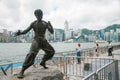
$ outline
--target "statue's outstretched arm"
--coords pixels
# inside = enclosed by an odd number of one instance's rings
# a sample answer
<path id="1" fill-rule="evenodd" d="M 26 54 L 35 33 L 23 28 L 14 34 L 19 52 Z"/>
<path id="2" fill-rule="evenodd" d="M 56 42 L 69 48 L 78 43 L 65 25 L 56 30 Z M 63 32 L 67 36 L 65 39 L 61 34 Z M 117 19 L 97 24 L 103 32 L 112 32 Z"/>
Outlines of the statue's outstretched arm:
<path id="1" fill-rule="evenodd" d="M 31 30 L 33 26 L 33 22 L 28 28 L 22 31 L 21 30 L 17 30 L 19 31 L 15 33 L 15 36 L 19 36 L 20 35 L 25 34 Z"/>
<path id="2" fill-rule="evenodd" d="M 32 29 L 32 25 L 31 24 L 28 28 L 21 32 L 21 34 L 25 34 L 31 30 Z"/>

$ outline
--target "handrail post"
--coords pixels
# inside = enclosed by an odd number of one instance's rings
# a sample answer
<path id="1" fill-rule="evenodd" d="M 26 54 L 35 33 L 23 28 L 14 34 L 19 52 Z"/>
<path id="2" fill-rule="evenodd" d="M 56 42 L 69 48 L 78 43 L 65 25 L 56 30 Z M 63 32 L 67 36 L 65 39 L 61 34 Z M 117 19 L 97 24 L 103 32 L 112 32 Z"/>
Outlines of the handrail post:
<path id="1" fill-rule="evenodd" d="M 66 67 L 67 59 L 66 58 L 66 54 L 64 54 L 64 71 L 66 79 L 67 79 Z"/>
<path id="2" fill-rule="evenodd" d="M 11 74 L 13 74 L 13 64 L 11 64 Z"/>
<path id="3" fill-rule="evenodd" d="M 115 74 L 116 80 L 119 80 L 119 73 L 120 75 L 118 68 L 118 60 L 116 60 L 115 63 L 115 70 L 116 76 Z"/>
<path id="4" fill-rule="evenodd" d="M 98 73 L 95 73 L 95 80 L 98 80 Z"/>

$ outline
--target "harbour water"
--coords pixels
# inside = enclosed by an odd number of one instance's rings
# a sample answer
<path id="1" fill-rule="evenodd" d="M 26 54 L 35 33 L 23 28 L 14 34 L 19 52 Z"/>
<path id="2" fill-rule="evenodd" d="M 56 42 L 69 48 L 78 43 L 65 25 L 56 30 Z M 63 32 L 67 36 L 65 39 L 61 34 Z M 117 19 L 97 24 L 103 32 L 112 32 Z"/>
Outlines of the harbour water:
<path id="1" fill-rule="evenodd" d="M 29 51 L 29 49 L 31 45 L 31 43 L 0 43 L 0 65 L 7 63 L 24 61 L 24 59 L 26 55 Z M 57 52 L 61 52 L 75 50 L 76 46 L 77 48 L 77 43 L 65 43 L 59 42 L 57 43 L 51 43 L 51 44 L 54 48 L 56 52 L 57 54 Z M 81 48 L 84 49 L 89 48 L 93 48 L 95 45 L 95 43 L 81 43 Z M 100 47 L 107 46 L 107 43 L 100 43 L 99 45 Z M 43 54 L 45 53 L 41 50 L 40 50 L 38 54 L 38 55 Z M 112 45 L 116 45 L 120 44 L 120 43 L 112 43 Z"/>

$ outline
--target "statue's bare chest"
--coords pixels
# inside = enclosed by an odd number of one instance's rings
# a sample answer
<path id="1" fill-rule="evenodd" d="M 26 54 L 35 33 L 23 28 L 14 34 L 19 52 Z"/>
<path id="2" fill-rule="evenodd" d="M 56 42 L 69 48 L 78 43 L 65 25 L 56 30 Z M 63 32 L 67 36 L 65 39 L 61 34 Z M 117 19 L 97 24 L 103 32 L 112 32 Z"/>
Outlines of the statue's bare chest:
<path id="1" fill-rule="evenodd" d="M 36 31 L 40 31 L 44 32 L 46 29 L 46 24 L 43 22 L 36 22 L 34 25 L 35 32 Z"/>

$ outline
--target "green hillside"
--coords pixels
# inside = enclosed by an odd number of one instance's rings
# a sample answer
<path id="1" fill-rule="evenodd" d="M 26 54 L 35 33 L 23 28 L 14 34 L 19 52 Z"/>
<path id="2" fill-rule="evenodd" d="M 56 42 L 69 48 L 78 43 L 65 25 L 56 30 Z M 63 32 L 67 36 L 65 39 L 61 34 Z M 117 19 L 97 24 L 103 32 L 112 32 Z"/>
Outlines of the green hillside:
<path id="1" fill-rule="evenodd" d="M 115 24 L 111 25 L 105 28 L 104 30 L 107 31 L 114 30 L 115 32 L 117 28 L 120 28 L 120 24 Z"/>
<path id="2" fill-rule="evenodd" d="M 109 26 L 103 29 L 106 31 L 104 32 L 112 30 L 116 31 L 117 28 L 120 28 L 120 24 L 114 24 Z M 86 29 L 82 29 L 82 33 L 88 35 L 93 33 L 94 35 L 96 31 L 100 31 L 98 30 L 91 30 L 84 28 Z"/>
<path id="3" fill-rule="evenodd" d="M 86 29 L 82 29 L 82 33 L 88 35 L 88 34 L 92 34 L 92 32 L 93 30 Z"/>

